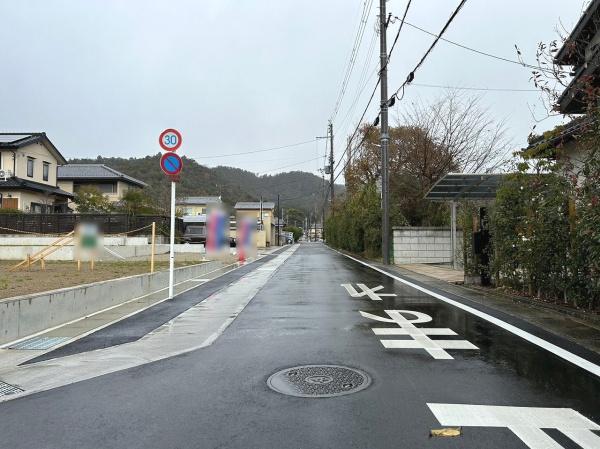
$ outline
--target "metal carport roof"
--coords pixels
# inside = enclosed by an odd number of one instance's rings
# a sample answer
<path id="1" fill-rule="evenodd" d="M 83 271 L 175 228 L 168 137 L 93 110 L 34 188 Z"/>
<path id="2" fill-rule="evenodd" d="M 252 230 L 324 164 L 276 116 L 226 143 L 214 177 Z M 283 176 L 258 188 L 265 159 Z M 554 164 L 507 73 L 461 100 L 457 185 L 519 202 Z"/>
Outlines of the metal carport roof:
<path id="1" fill-rule="evenodd" d="M 449 173 L 435 183 L 424 198 L 434 201 L 456 201 L 461 199 L 480 200 L 487 200 L 494 199 L 496 195 L 496 191 L 501 181 L 505 174 L 497 173 L 493 174 Z"/>

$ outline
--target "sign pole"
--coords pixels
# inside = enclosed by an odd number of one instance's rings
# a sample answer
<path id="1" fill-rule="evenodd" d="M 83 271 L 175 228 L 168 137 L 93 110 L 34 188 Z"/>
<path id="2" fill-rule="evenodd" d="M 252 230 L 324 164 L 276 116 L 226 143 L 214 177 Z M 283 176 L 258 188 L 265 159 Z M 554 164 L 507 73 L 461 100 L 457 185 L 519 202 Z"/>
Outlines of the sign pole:
<path id="1" fill-rule="evenodd" d="M 174 290 L 174 254 L 175 232 L 175 206 L 176 188 L 176 184 L 173 180 L 171 183 L 171 205 L 170 228 L 170 244 L 169 267 L 169 291 L 168 295 L 169 299 L 172 299 L 174 295 L 173 288 Z"/>
<path id="2" fill-rule="evenodd" d="M 173 299 L 174 295 L 174 264 L 175 224 L 176 192 L 176 183 L 179 179 L 179 175 L 182 169 L 183 163 L 182 159 L 175 153 L 182 143 L 182 137 L 180 132 L 172 128 L 164 130 L 159 137 L 159 143 L 162 149 L 167 152 L 160 157 L 160 166 L 163 172 L 171 178 L 171 204 L 170 227 L 169 275 L 168 299 Z M 153 225 L 153 231 L 155 230 Z"/>

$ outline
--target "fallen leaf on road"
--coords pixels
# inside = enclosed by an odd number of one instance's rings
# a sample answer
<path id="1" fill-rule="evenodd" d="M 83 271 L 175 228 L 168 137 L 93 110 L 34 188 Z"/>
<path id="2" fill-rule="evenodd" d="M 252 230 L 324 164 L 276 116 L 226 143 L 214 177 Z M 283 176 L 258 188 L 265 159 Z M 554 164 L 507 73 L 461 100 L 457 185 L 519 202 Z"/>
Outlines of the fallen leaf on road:
<path id="1" fill-rule="evenodd" d="M 432 429 L 430 432 L 430 437 L 453 437 L 460 436 L 461 434 L 461 427 L 455 428 L 450 427 L 448 428 L 436 429 Z"/>

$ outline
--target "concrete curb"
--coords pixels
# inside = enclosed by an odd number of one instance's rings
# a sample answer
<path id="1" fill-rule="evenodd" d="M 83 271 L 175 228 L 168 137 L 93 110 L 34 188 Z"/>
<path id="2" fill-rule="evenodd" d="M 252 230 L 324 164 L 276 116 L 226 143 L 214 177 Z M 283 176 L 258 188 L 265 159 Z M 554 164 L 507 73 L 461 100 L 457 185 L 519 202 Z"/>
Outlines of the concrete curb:
<path id="1" fill-rule="evenodd" d="M 31 335 L 49 328 L 55 327 L 100 311 L 123 303 L 131 299 L 157 291 L 166 287 L 168 282 L 168 271 L 161 271 L 152 274 L 148 273 L 71 287 L 40 293 L 8 298 L 0 300 L 0 344 L 7 343 Z M 178 268 L 174 271 L 175 283 L 179 283 L 217 269 L 223 266 L 222 262 L 214 261 Z"/>

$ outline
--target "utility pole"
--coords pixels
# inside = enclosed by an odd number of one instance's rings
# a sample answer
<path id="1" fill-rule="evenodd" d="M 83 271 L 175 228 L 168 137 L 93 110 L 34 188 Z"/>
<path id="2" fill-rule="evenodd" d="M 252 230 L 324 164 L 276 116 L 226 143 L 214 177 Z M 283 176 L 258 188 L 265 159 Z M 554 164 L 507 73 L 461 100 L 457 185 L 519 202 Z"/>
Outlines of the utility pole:
<path id="1" fill-rule="evenodd" d="M 334 193 L 334 168 L 333 170 L 334 163 L 333 142 L 334 144 L 333 125 L 329 120 L 329 127 L 328 131 L 330 140 L 330 152 L 329 156 L 330 176 L 330 204 L 332 213 L 333 213 Z"/>
<path id="2" fill-rule="evenodd" d="M 388 111 L 387 66 L 388 62 L 386 34 L 387 27 L 386 8 L 386 0 L 380 0 L 380 64 L 381 68 L 380 73 L 381 103 L 380 107 L 381 123 L 380 135 L 381 151 L 381 170 L 382 192 L 382 257 L 384 266 L 389 264 L 389 203 L 388 156 L 388 144 L 389 140 L 388 121 Z"/>
<path id="3" fill-rule="evenodd" d="M 277 235 L 277 246 L 280 246 L 280 230 L 279 230 L 281 222 L 281 217 L 280 200 L 280 196 L 278 193 L 277 198 L 277 210 L 278 208 L 277 215 L 276 231 Z"/>

